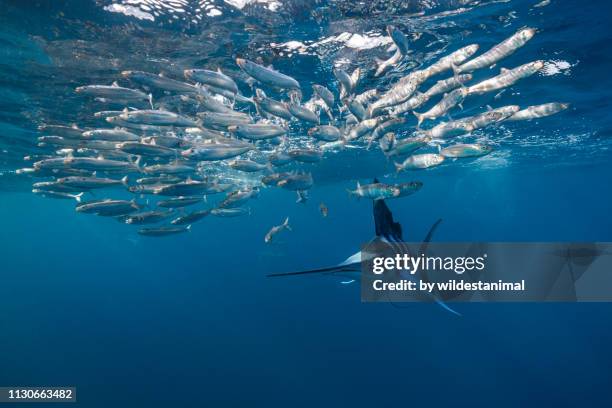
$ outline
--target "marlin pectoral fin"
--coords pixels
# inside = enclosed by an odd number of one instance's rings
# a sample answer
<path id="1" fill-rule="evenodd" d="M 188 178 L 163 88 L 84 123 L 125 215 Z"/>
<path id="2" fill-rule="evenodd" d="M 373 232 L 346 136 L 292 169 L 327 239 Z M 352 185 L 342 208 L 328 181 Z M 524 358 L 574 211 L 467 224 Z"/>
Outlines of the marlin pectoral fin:
<path id="1" fill-rule="evenodd" d="M 356 253 L 347 258 L 347 259 L 338 265 L 337 264 L 338 267 L 343 266 L 358 264 L 360 264 L 362 260 L 362 255 L 361 251 L 360 251 Z"/>
<path id="2" fill-rule="evenodd" d="M 428 244 L 430 243 L 434 233 L 437 228 L 442 221 L 442 219 L 438 219 L 432 226 L 423 241 L 420 247 L 418 254 L 424 254 L 427 250 Z"/>
<path id="3" fill-rule="evenodd" d="M 442 221 L 442 219 L 438 219 L 432 226 L 428 232 L 421 245 L 418 254 L 426 254 L 427 248 L 437 228 Z M 458 316 L 462 315 L 456 311 L 449 306 L 441 299 L 438 296 L 434 296 L 434 299 L 437 304 L 444 309 Z"/>
<path id="4" fill-rule="evenodd" d="M 451 313 L 457 316 L 462 316 L 461 314 L 453 309 L 440 299 L 436 297 L 435 300 L 436 303 L 441 307 Z"/>

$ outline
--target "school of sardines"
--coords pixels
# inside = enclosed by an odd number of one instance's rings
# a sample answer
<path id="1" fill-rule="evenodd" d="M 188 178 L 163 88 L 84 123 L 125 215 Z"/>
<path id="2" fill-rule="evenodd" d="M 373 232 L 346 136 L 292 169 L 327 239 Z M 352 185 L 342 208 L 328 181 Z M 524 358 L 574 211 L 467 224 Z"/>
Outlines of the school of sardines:
<path id="1" fill-rule="evenodd" d="M 449 114 L 471 96 L 500 91 L 538 72 L 543 66 L 543 61 L 534 61 L 509 69 L 502 68 L 499 74 L 473 84 L 472 71 L 491 67 L 526 44 L 536 33 L 535 29 L 525 28 L 480 55 L 478 44 L 464 46 L 423 69 L 416 69 L 402 77 L 385 90 L 360 88 L 361 68 L 349 73 L 341 69 L 334 69 L 339 95 L 321 85 L 312 85 L 312 98 L 303 102 L 301 84 L 290 76 L 239 57 L 235 62 L 248 77 L 253 97 L 244 97 L 235 81 L 219 69 L 186 69 L 181 80 L 142 71 L 123 71 L 121 76 L 126 85 L 87 85 L 76 88 L 76 92 L 123 109 L 97 112 L 96 116 L 104 126 L 82 129 L 75 125 L 42 124 L 39 146 L 48 147 L 51 153 L 24 158 L 34 164 L 18 171 L 46 180 L 33 183 L 33 192 L 45 197 L 75 199 L 77 212 L 117 218 L 121 222 L 139 226 L 138 233 L 147 236 L 164 236 L 188 231 L 194 223 L 208 216 L 233 217 L 250 213 L 248 201 L 258 196 L 261 186 L 272 186 L 297 192 L 297 202 L 305 202 L 314 180 L 307 168 L 334 152 L 350 147 L 377 148 L 401 171 L 431 168 L 449 159 L 472 158 L 489 154 L 493 148 L 484 144 L 453 144 L 452 139 L 506 121 L 520 121 L 549 116 L 568 108 L 567 104 L 553 102 L 535 106 L 521 107 L 513 105 L 490 108 L 477 115 L 435 122 L 438 118 L 450 118 Z M 407 196 L 419 190 L 423 183 L 414 182 L 390 184 L 376 182 L 358 186 L 351 194 L 375 200 Z M 387 32 L 393 43 L 389 60 L 377 61 L 374 77 L 381 77 L 408 56 L 408 40 L 404 33 L 389 25 Z M 178 103 L 195 105 L 195 114 L 174 113 L 165 105 L 155 103 L 153 94 L 174 96 Z M 133 199 L 98 198 L 94 190 L 123 188 L 134 194 Z M 290 229 L 288 220 L 272 228 L 265 238 L 268 243 L 279 230 Z M 422 83 L 442 74 L 448 75 L 421 91 Z M 282 96 L 278 100 L 266 95 L 265 89 Z M 248 177 L 225 177 L 230 170 Z M 434 148 L 436 153 L 419 153 L 420 148 Z M 215 174 L 208 171 L 213 167 L 229 170 Z M 327 206 L 320 204 L 322 214 L 327 216 Z M 417 124 L 408 125 L 415 115 Z"/>

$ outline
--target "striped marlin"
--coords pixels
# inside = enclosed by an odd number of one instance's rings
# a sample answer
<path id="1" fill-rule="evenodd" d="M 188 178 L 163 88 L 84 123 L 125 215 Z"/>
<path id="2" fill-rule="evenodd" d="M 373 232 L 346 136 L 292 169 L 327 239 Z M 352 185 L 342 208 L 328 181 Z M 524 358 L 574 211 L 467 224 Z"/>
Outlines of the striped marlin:
<path id="1" fill-rule="evenodd" d="M 388 246 L 390 250 L 396 253 L 402 253 L 409 254 L 412 252 L 403 241 L 402 227 L 399 222 L 394 221 L 393 216 L 390 210 L 383 199 L 373 201 L 373 214 L 375 226 L 375 237 L 368 243 Z M 359 251 L 349 257 L 344 261 L 339 264 L 332 266 L 302 271 L 292 272 L 276 273 L 268 274 L 267 277 L 274 277 L 304 275 L 313 274 L 323 274 L 348 277 L 355 280 L 359 279 L 363 262 L 376 256 L 376 254 Z M 435 231 L 442 220 L 438 219 L 432 226 L 422 242 L 418 253 L 425 253 Z M 452 309 L 436 294 L 432 294 L 434 301 L 446 310 L 454 314 L 460 315 L 456 311 Z M 375 178 L 374 183 L 379 182 Z"/>

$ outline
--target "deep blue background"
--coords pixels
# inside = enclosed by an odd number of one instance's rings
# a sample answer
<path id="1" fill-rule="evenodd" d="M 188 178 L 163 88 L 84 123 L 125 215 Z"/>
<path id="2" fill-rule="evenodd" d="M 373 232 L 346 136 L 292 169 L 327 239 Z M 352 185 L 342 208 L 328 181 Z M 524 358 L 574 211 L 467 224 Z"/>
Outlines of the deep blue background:
<path id="1" fill-rule="evenodd" d="M 192 232 L 167 239 L 147 239 L 115 221 L 75 213 L 69 202 L 37 198 L 13 182 L 5 182 L 0 190 L 0 385 L 75 385 L 78 389 L 79 405 L 88 407 L 237 406 L 538 406 L 612 406 L 610 370 L 612 363 L 611 304 L 460 304 L 461 318 L 450 314 L 433 304 L 409 304 L 400 310 L 385 304 L 361 304 L 358 285 L 341 285 L 337 279 L 321 276 L 273 279 L 263 277 L 267 273 L 321 266 L 342 260 L 372 236 L 371 202 L 350 199 L 345 192 L 355 181 L 334 181 L 315 186 L 307 206 L 294 205 L 295 196 L 288 192 L 268 189 L 252 205 L 252 217 L 203 220 Z M 550 23 L 554 35 L 544 30 L 541 46 L 554 42 L 568 60 L 580 62 L 569 77 L 540 78 L 547 93 L 578 106 L 562 119 L 519 127 L 513 135 L 516 140 L 549 130 L 558 137 L 558 146 L 532 147 L 522 159 L 491 168 L 451 166 L 417 174 L 426 186 L 415 196 L 389 203 L 408 240 L 420 240 L 437 217 L 444 220 L 435 237 L 437 241 L 612 241 L 612 168 L 605 140 L 610 136 L 610 6 L 603 2 L 553 1 L 550 13 L 540 26 Z M 581 148 L 564 146 L 568 133 L 553 133 L 566 122 L 580 123 L 595 136 L 583 139 Z M 294 231 L 280 234 L 276 243 L 264 245 L 263 235 L 288 215 Z M 390 168 L 356 169 L 362 177 L 371 177 Z M 330 208 L 329 218 L 322 218 L 317 207 L 322 200 Z"/>

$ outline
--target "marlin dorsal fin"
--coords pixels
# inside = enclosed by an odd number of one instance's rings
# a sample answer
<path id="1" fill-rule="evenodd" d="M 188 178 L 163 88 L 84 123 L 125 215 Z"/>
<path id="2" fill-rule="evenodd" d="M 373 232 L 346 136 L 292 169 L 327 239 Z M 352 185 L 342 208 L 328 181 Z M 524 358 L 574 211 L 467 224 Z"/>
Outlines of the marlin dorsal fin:
<path id="1" fill-rule="evenodd" d="M 391 212 L 384 201 L 383 199 L 373 201 L 373 213 L 375 224 L 375 236 L 390 237 L 397 241 L 402 241 L 402 229 L 401 225 L 393 220 L 393 216 Z"/>

